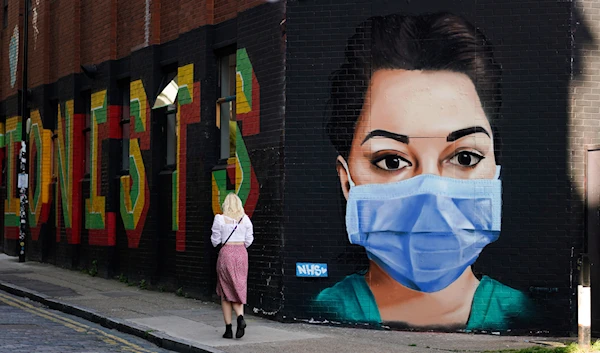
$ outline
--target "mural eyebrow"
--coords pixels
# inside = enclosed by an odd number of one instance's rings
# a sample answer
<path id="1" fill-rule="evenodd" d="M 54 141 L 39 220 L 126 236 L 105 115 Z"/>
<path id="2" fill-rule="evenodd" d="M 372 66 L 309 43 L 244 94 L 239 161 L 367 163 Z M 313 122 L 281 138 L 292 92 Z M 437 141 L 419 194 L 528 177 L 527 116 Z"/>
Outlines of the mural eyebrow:
<path id="1" fill-rule="evenodd" d="M 409 137 L 405 135 L 395 133 L 384 130 L 373 130 L 367 135 L 361 144 L 362 145 L 368 140 L 374 137 L 383 137 L 392 139 L 402 143 L 407 144 L 409 143 Z"/>
<path id="2" fill-rule="evenodd" d="M 477 133 L 483 133 L 487 135 L 488 137 L 492 137 L 491 136 L 487 130 L 482 127 L 478 126 L 473 126 L 475 127 L 471 127 L 454 131 L 447 135 L 447 142 L 452 142 L 457 140 L 468 135 L 474 134 Z"/>

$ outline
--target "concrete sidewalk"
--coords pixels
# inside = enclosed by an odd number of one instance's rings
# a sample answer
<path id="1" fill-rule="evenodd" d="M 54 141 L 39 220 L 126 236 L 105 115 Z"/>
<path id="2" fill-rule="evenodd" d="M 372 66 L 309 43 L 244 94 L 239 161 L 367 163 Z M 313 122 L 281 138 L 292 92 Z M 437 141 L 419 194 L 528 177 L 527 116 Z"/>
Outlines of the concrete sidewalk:
<path id="1" fill-rule="evenodd" d="M 441 352 L 478 352 L 521 348 L 562 340 L 536 337 L 404 332 L 341 328 L 327 326 L 303 324 L 286 324 L 248 315 L 246 334 L 243 338 L 230 340 L 221 338 L 224 328 L 220 306 L 213 303 L 179 297 L 174 294 L 143 290 L 116 281 L 90 276 L 82 273 L 35 262 L 18 263 L 17 259 L 0 253 L 0 289 L 41 302 L 51 308 L 63 311 L 109 327 L 147 339 L 164 348 L 182 352 L 255 352 L 259 353 L 282 352 L 395 352 L 403 353 Z"/>

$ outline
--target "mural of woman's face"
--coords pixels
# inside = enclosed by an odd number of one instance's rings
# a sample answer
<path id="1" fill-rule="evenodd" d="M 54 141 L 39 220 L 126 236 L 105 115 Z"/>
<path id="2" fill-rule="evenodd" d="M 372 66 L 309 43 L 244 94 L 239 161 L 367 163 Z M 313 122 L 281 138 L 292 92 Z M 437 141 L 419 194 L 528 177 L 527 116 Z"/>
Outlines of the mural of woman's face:
<path id="1" fill-rule="evenodd" d="M 408 179 L 421 174 L 430 174 L 461 179 L 492 179 L 496 171 L 492 130 L 483 110 L 473 82 L 465 74 L 447 71 L 378 70 L 373 74 L 362 111 L 357 123 L 348 161 L 350 175 L 356 185 L 389 183 Z M 340 163 L 338 169 L 344 194 L 348 199 L 349 188 L 347 171 Z"/>

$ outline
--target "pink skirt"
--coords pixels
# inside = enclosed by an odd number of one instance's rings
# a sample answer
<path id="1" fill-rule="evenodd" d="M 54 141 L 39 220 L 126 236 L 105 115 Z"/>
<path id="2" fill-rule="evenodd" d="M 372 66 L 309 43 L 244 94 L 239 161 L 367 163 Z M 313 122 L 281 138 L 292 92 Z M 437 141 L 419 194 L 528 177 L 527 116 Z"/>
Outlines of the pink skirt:
<path id="1" fill-rule="evenodd" d="M 227 244 L 220 249 L 216 267 L 218 278 L 216 291 L 219 296 L 227 301 L 238 303 L 246 304 L 247 294 L 248 258 L 248 254 L 244 245 Z"/>

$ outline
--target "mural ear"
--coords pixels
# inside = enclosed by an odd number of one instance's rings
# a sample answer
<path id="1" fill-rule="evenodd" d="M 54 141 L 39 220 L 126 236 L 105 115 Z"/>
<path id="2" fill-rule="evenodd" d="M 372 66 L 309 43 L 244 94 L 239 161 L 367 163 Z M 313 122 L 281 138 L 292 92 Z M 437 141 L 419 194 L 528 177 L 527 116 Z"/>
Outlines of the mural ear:
<path id="1" fill-rule="evenodd" d="M 338 156 L 337 159 L 336 163 L 336 167 L 338 174 L 339 179 L 340 181 L 340 185 L 342 189 L 345 199 L 348 200 L 350 187 L 349 177 L 348 172 L 344 165 L 348 165 L 347 164 L 342 156 Z"/>

